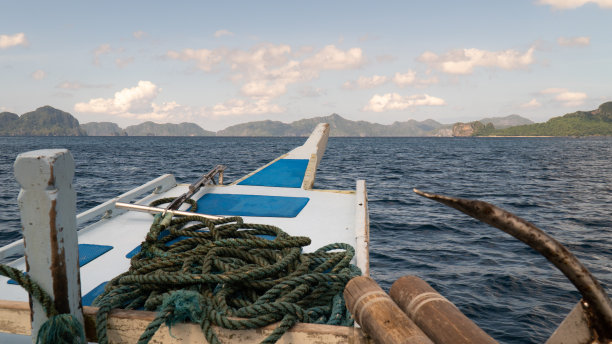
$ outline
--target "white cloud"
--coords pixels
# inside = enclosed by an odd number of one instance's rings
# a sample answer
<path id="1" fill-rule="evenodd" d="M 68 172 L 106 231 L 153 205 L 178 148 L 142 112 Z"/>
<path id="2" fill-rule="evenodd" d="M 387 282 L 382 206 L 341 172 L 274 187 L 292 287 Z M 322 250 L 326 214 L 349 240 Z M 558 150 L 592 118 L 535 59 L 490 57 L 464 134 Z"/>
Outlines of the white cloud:
<path id="1" fill-rule="evenodd" d="M 137 39 L 142 39 L 149 35 L 145 32 L 141 30 L 133 32 L 133 37 Z"/>
<path id="2" fill-rule="evenodd" d="M 153 108 L 152 102 L 157 96 L 160 90 L 156 85 L 149 81 L 139 81 L 137 87 L 125 88 L 120 91 L 116 92 L 113 98 L 95 98 L 86 103 L 77 103 L 75 106 L 75 111 L 90 113 L 105 113 L 115 115 L 144 113 L 151 112 Z"/>
<path id="3" fill-rule="evenodd" d="M 564 88 L 548 88 L 539 92 L 545 95 L 555 95 L 553 99 L 561 104 L 566 107 L 573 107 L 578 106 L 583 104 L 588 97 L 586 93 L 580 92 L 572 92 Z"/>
<path id="4" fill-rule="evenodd" d="M 311 57 L 302 62 L 302 67 L 317 70 L 337 70 L 356 69 L 363 65 L 365 62 L 361 48 L 352 48 L 346 51 L 343 51 L 337 48 L 333 45 L 328 45 Z"/>
<path id="5" fill-rule="evenodd" d="M 280 113 L 286 110 L 285 109 L 275 104 L 270 104 L 268 98 L 263 98 L 253 102 L 249 102 L 241 99 L 232 99 L 225 102 L 217 104 L 209 111 L 212 115 L 219 116 L 237 115 L 254 114 Z"/>
<path id="6" fill-rule="evenodd" d="M 37 70 L 31 74 L 31 77 L 36 80 L 41 80 L 45 78 L 46 74 L 46 72 L 42 70 Z"/>
<path id="7" fill-rule="evenodd" d="M 247 96 L 255 98 L 265 97 L 266 98 L 274 98 L 286 93 L 287 80 L 255 80 L 244 84 L 241 88 L 241 93 Z"/>
<path id="8" fill-rule="evenodd" d="M 74 82 L 64 81 L 56 86 L 57 88 L 71 90 L 85 89 L 100 88 L 108 88 L 112 86 L 108 84 L 101 84 L 95 85 L 89 84 L 85 84 L 78 82 Z"/>
<path id="9" fill-rule="evenodd" d="M 538 0 L 537 3 L 541 5 L 550 5 L 554 9 L 558 10 L 573 9 L 577 8 L 590 3 L 595 4 L 602 8 L 612 8 L 612 0 Z"/>
<path id="10" fill-rule="evenodd" d="M 430 96 L 426 94 L 406 96 L 402 96 L 396 93 L 386 93 L 388 94 L 381 95 L 375 94 L 370 100 L 368 104 L 364 107 L 364 111 L 380 112 L 398 110 L 404 110 L 410 107 L 423 106 L 439 106 L 446 105 L 446 102 L 440 98 Z"/>
<path id="11" fill-rule="evenodd" d="M 129 57 L 125 58 L 116 58 L 115 60 L 115 64 L 120 68 L 122 68 L 134 62 L 134 57 Z"/>
<path id="12" fill-rule="evenodd" d="M 253 100 L 231 99 L 225 102 L 217 104 L 209 108 L 194 108 L 181 105 L 174 101 L 160 103 L 154 102 L 161 91 L 159 87 L 150 81 L 139 81 L 137 86 L 123 89 L 115 93 L 112 98 L 95 98 L 88 101 L 75 104 L 74 108 L 75 112 L 104 114 L 114 116 L 144 120 L 167 121 L 193 121 L 196 117 L 217 116 L 224 116 L 258 114 L 277 113 L 285 111 L 285 109 L 275 104 L 270 103 L 270 98 L 264 97 Z M 62 83 L 63 88 L 69 88 L 84 87 L 78 83 Z"/>
<path id="13" fill-rule="evenodd" d="M 28 41 L 26 36 L 25 33 L 16 33 L 18 34 L 10 35 L 0 35 L 0 49 L 4 49 L 16 46 L 26 46 L 28 45 Z"/>
<path id="14" fill-rule="evenodd" d="M 387 82 L 388 78 L 384 76 L 375 75 L 371 77 L 367 77 L 361 76 L 355 81 L 348 81 L 343 84 L 343 88 L 348 89 L 370 89 L 381 85 Z"/>
<path id="15" fill-rule="evenodd" d="M 416 72 L 409 70 L 409 71 L 405 73 L 401 73 L 397 72 L 393 78 L 393 82 L 397 85 L 401 87 L 402 87 L 413 84 L 416 80 Z"/>
<path id="16" fill-rule="evenodd" d="M 234 33 L 229 31 L 225 29 L 221 29 L 223 30 L 219 30 L 214 33 L 214 37 L 218 38 L 224 36 L 234 36 Z"/>
<path id="17" fill-rule="evenodd" d="M 563 105 L 567 107 L 571 107 L 575 106 L 582 105 L 587 98 L 587 97 L 586 93 L 580 92 L 571 92 L 567 92 L 559 93 L 559 94 L 555 96 L 555 100 L 559 101 Z"/>
<path id="18" fill-rule="evenodd" d="M 166 56 L 171 59 L 189 62 L 193 61 L 199 69 L 207 73 L 227 65 L 231 71 L 230 80 L 242 85 L 240 89 L 242 95 L 253 98 L 273 98 L 285 94 L 289 85 L 310 80 L 317 77 L 323 70 L 339 70 L 359 68 L 365 61 L 361 49 L 353 48 L 345 51 L 329 45 L 318 51 L 300 49 L 295 55 L 289 45 L 260 44 L 246 50 L 218 48 L 213 50 L 203 49 L 185 49 L 179 52 L 175 51 L 168 51 Z"/>
<path id="19" fill-rule="evenodd" d="M 344 83 L 342 87 L 345 89 L 370 89 L 381 85 L 389 81 L 391 81 L 401 88 L 409 85 L 418 86 L 426 86 L 438 83 L 437 77 L 432 77 L 428 79 L 418 79 L 415 71 L 411 70 L 405 73 L 396 72 L 392 78 L 385 76 L 375 75 L 371 77 L 360 76 L 357 81 L 348 81 Z"/>
<path id="20" fill-rule="evenodd" d="M 535 62 L 533 55 L 536 47 L 531 47 L 524 53 L 511 49 L 500 51 L 489 51 L 472 48 L 470 49 L 464 49 L 452 50 L 442 55 L 438 55 L 429 51 L 423 53 L 418 60 L 432 67 L 449 74 L 466 75 L 472 73 L 475 67 L 480 67 L 499 68 L 507 70 L 522 69 Z"/>
<path id="21" fill-rule="evenodd" d="M 541 106 L 541 104 L 536 100 L 538 99 L 533 98 L 528 102 L 520 105 L 521 108 L 537 108 Z"/>
<path id="22" fill-rule="evenodd" d="M 200 116 L 204 114 L 204 109 L 195 109 L 188 107 L 182 106 L 174 101 L 158 103 L 154 102 L 158 95 L 161 89 L 153 83 L 149 81 L 139 81 L 137 86 L 116 92 L 112 98 L 95 98 L 88 101 L 75 104 L 74 108 L 75 112 L 88 113 L 96 113 L 125 118 L 129 118 L 141 120 L 168 121 L 174 122 L 187 121 L 193 121 L 195 117 Z M 90 87 L 75 83 L 64 83 L 60 85 L 67 87 Z"/>
<path id="23" fill-rule="evenodd" d="M 195 50 L 193 49 L 185 49 L 181 52 L 169 51 L 167 52 L 166 56 L 171 59 L 179 60 L 184 61 L 188 61 L 193 60 L 197 62 L 197 67 L 202 70 L 208 72 L 212 70 L 214 66 L 222 62 L 224 53 L 220 50 L 213 51 L 206 49 Z"/>
<path id="24" fill-rule="evenodd" d="M 568 38 L 564 37 L 559 37 L 557 41 L 560 46 L 576 47 L 577 46 L 588 46 L 590 43 L 590 38 L 585 36 L 580 36 L 582 37 L 572 37 Z"/>
<path id="25" fill-rule="evenodd" d="M 94 57 L 94 62 L 95 66 L 100 64 L 100 56 L 106 54 L 110 53 L 112 50 L 110 44 L 103 44 L 99 46 L 93 51 Z"/>
<path id="26" fill-rule="evenodd" d="M 539 92 L 542 94 L 555 94 L 563 92 L 567 92 L 567 89 L 563 88 L 548 88 L 541 91 Z"/>
<path id="27" fill-rule="evenodd" d="M 439 79 L 435 76 L 432 77 L 427 79 L 417 79 L 416 81 L 416 85 L 419 86 L 427 86 L 431 85 L 436 84 L 439 82 Z"/>

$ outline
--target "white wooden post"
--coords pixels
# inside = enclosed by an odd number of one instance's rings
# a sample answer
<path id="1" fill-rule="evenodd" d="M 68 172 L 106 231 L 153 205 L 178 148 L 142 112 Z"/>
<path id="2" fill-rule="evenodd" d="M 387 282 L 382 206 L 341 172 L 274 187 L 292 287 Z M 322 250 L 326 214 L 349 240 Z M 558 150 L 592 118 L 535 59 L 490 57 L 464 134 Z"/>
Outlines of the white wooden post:
<path id="1" fill-rule="evenodd" d="M 26 268 L 30 277 L 50 294 L 59 313 L 71 313 L 83 324 L 80 280 L 78 262 L 78 241 L 76 229 L 76 194 L 72 185 L 75 164 L 71 153 L 65 149 L 55 149 L 51 150 L 40 150 L 23 153 L 18 156 L 14 165 L 15 176 L 21 187 L 18 199 L 25 243 Z M 46 314 L 41 305 L 30 297 L 30 303 L 32 311 L 32 339 L 35 343 L 39 327 L 47 320 Z"/>

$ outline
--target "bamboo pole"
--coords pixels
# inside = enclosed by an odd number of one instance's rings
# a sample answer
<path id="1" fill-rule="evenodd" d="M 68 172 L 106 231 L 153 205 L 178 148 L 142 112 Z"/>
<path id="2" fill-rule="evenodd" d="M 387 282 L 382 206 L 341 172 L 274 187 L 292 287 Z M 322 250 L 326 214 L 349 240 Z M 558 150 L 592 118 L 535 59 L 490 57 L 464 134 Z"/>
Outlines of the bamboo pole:
<path id="1" fill-rule="evenodd" d="M 438 293 L 431 286 L 421 279 L 415 276 L 403 276 L 394 283 L 390 290 L 390 296 L 399 306 L 427 335 L 434 342 L 440 344 L 444 343 L 465 344 L 473 343 L 492 344 L 497 342 L 462 313 L 455 305 Z"/>
<path id="2" fill-rule="evenodd" d="M 375 343 L 390 344 L 434 344 L 425 334 L 410 320 L 373 279 L 365 276 L 359 276 L 350 280 L 344 291 L 344 297 L 346 301 L 347 307 L 357 322 L 372 339 Z"/>

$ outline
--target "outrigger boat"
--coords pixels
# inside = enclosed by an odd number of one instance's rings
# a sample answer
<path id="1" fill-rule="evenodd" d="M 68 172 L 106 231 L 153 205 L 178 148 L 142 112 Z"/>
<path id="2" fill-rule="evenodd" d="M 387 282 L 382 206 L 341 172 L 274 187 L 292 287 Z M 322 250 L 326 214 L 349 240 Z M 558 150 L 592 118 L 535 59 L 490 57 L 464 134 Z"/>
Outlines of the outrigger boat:
<path id="1" fill-rule="evenodd" d="M 227 186 L 222 182 L 225 166 L 219 165 L 192 184 L 178 184 L 173 175 L 167 174 L 76 216 L 73 186 L 74 162 L 68 150 L 41 150 L 20 154 L 15 164 L 15 175 L 22 187 L 19 200 L 25 239 L 0 248 L 0 262 L 16 258 L 7 265 L 0 265 L 0 341 L 4 343 L 98 341 L 102 343 L 210 343 L 303 342 L 330 343 L 497 343 L 429 285 L 415 276 L 404 276 L 394 283 L 388 295 L 369 276 L 369 222 L 365 181 L 357 181 L 355 190 L 322 190 L 313 188 L 317 169 L 327 143 L 329 125 L 319 124 L 304 144 Z M 447 197 L 414 190 L 420 195 L 444 203 L 501 229 L 532 246 L 565 273 L 584 296 L 547 343 L 609 343 L 612 339 L 612 303 L 601 287 L 568 250 L 534 226 L 488 203 Z"/>
<path id="2" fill-rule="evenodd" d="M 329 124 L 319 124 L 303 145 L 292 150 L 253 172 L 227 185 L 223 183 L 224 166 L 218 166 L 191 185 L 177 183 L 173 175 L 167 174 L 114 198 L 76 216 L 76 226 L 86 225 L 78 229 L 78 275 L 81 280 L 65 281 L 68 285 L 65 293 L 80 294 L 86 323 L 94 318 L 97 310 L 92 305 L 94 300 L 103 293 L 108 282 L 129 270 L 131 258 L 139 253 L 151 228 L 152 214 L 173 214 L 175 218 L 200 216 L 207 221 L 239 216 L 245 224 L 260 224 L 277 227 L 292 237 L 309 237 L 310 244 L 300 244 L 304 254 L 312 253 L 328 245 L 338 243 L 350 245 L 355 250 L 351 262 L 366 277 L 369 273 L 368 243 L 369 237 L 369 224 L 365 181 L 356 181 L 356 190 L 321 190 L 313 188 L 317 168 L 325 150 L 329 133 Z M 42 197 L 34 207 L 41 208 L 55 196 L 64 196 L 62 189 L 54 195 L 45 194 L 49 184 L 55 183 L 57 189 L 63 188 L 74 194 L 71 184 L 72 174 L 68 153 L 60 151 L 35 151 L 19 155 L 15 165 L 15 175 L 23 187 L 20 199 L 22 220 L 31 217 L 36 218 L 31 226 L 24 223 L 25 255 L 8 264 L 14 268 L 25 271 L 47 290 L 59 289 L 52 280 L 58 269 L 54 266 L 57 247 L 48 247 L 49 233 L 38 243 L 28 233 L 31 228 L 49 223 L 49 212 L 28 208 L 31 197 Z M 0 276 L 0 331 L 23 335 L 30 335 L 29 295 L 23 288 L 8 277 Z M 135 342 L 155 315 L 151 312 L 134 310 L 126 313 L 113 312 L 108 323 L 108 337 L 111 342 Z M 323 339 L 327 342 L 338 342 L 363 335 L 353 327 L 312 324 L 299 324 L 286 334 L 288 341 L 299 342 Z M 276 328 L 268 325 L 262 329 L 244 330 L 228 330 L 221 328 L 215 330 L 221 342 L 260 342 Z M 204 342 L 205 338 L 198 326 L 177 326 L 170 332 L 165 328 L 157 332 L 154 340 L 160 342 L 180 342 L 183 337 L 194 343 Z M 0 260 L 24 254 L 23 239 L 0 249 Z M 69 204 L 52 216 L 70 223 L 70 211 L 74 212 L 74 204 Z M 68 239 L 64 239 L 66 265 L 72 264 Z M 175 199 L 171 205 L 148 206 L 159 199 Z M 88 340 L 96 340 L 96 334 L 86 326 Z M 197 211 L 189 210 L 192 205 L 184 202 L 189 200 L 197 202 Z M 259 236 L 274 242 L 274 232 Z M 186 237 L 179 236 L 164 244 L 169 246 Z M 30 175 L 46 168 L 46 176 Z M 70 284 L 79 284 L 81 290 L 70 290 Z M 39 258 L 45 263 L 35 267 L 34 261 Z M 28 183 L 41 188 L 37 190 L 29 189 Z M 50 167 L 46 166 L 50 156 L 54 163 Z M 68 195 L 69 202 L 74 203 L 74 195 Z"/>

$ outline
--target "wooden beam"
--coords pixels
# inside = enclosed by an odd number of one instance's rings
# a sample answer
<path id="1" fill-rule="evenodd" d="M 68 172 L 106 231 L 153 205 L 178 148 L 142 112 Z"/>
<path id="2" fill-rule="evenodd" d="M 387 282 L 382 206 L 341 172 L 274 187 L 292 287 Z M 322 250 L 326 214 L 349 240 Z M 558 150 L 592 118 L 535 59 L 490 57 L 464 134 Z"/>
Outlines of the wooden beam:
<path id="1" fill-rule="evenodd" d="M 76 193 L 72 185 L 75 163 L 71 153 L 65 149 L 50 149 L 26 152 L 18 155 L 14 165 L 15 176 L 21 187 L 18 198 L 25 245 L 26 268 L 30 278 L 49 294 L 54 302 L 55 309 L 60 313 L 69 313 L 82 323 L 81 289 L 79 271 L 78 237 L 76 227 Z M 32 303 L 32 325 L 34 338 L 40 327 L 48 318 L 41 304 L 30 296 L 30 303 Z"/>
<path id="2" fill-rule="evenodd" d="M 355 258 L 356 264 L 362 271 L 362 276 L 370 276 L 369 265 L 369 247 L 370 243 L 369 232 L 369 219 L 368 204 L 366 184 L 365 180 L 358 180 L 356 185 L 355 224 L 356 246 L 355 248 L 356 254 Z"/>
<path id="3" fill-rule="evenodd" d="M 371 342 L 359 328 L 327 325 L 297 323 L 277 343 L 339 343 L 366 344 Z M 110 314 L 108 324 L 108 336 L 110 343 L 129 343 L 136 342 L 148 325 L 156 316 L 155 312 L 115 309 Z M 23 335 L 31 335 L 29 319 L 30 315 L 28 302 L 0 301 L 0 332 L 4 332 Z M 205 343 L 205 338 L 199 325 L 188 323 L 175 325 L 172 329 L 172 336 L 165 325 L 160 328 L 150 343 L 176 344 Z M 219 338 L 221 342 L 250 343 L 259 343 L 279 325 L 273 324 L 262 328 L 250 330 L 227 330 L 213 325 L 213 329 Z M 97 337 L 95 327 L 98 308 L 84 306 L 83 310 L 87 340 L 91 342 L 97 341 Z"/>

